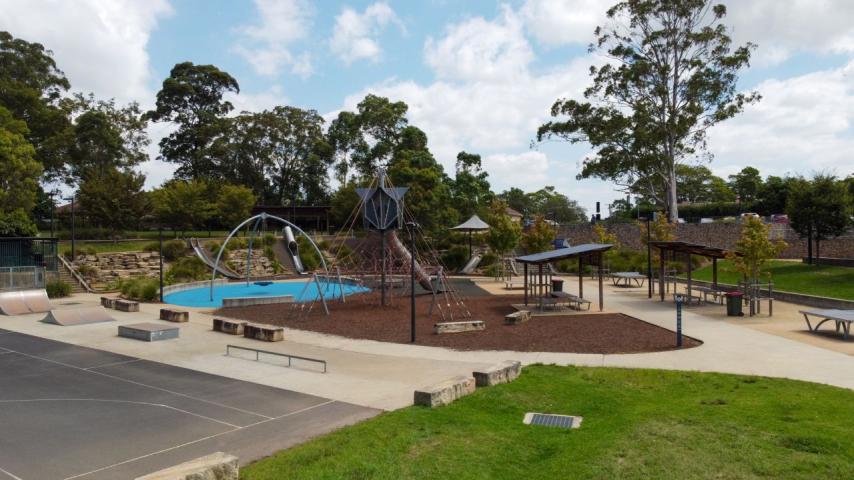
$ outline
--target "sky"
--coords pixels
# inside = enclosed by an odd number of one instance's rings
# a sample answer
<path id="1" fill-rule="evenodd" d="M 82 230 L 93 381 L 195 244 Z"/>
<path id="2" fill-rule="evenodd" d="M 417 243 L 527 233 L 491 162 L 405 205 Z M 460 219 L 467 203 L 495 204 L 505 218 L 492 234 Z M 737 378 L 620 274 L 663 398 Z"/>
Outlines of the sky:
<path id="1" fill-rule="evenodd" d="M 479 153 L 495 192 L 515 186 L 531 192 L 550 184 L 592 212 L 597 201 L 604 206 L 623 195 L 607 181 L 575 178 L 590 147 L 557 142 L 533 144 L 537 127 L 549 119 L 549 109 L 558 98 L 578 98 L 590 83 L 588 68 L 603 61 L 600 54 L 587 52 L 594 30 L 615 0 L 519 0 L 506 2 L 437 0 L 365 1 L 253 0 L 0 0 L 0 28 L 28 41 L 43 43 L 72 83 L 72 89 L 151 108 L 160 85 L 175 63 L 213 64 L 237 78 L 241 91 L 229 98 L 237 111 L 257 111 L 281 104 L 314 109 L 330 120 L 342 109 L 353 109 L 368 92 L 407 102 L 409 122 L 427 132 L 430 149 L 451 176 L 458 151 Z M 709 132 L 710 170 L 724 178 L 750 164 L 764 175 L 831 173 L 844 176 L 854 173 L 854 0 L 722 0 L 728 7 L 726 22 L 736 43 L 757 43 L 751 67 L 740 75 L 739 90 L 757 90 L 764 98 L 737 117 L 715 127 Z M 175 166 L 157 160 L 157 141 L 171 130 L 167 124 L 149 126 L 151 160 L 140 166 L 151 188 L 170 178 Z"/>

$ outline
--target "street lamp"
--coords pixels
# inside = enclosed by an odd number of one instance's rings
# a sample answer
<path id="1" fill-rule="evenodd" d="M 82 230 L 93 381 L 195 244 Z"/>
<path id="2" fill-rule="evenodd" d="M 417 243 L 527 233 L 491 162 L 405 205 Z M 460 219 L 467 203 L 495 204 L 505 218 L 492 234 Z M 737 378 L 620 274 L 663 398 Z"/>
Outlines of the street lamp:
<path id="1" fill-rule="evenodd" d="M 72 221 L 71 238 L 71 252 L 72 262 L 76 260 L 76 222 L 75 217 L 76 213 L 75 202 L 75 195 L 71 195 L 73 196 L 64 198 L 64 200 L 70 200 L 71 204 Z"/>
<path id="2" fill-rule="evenodd" d="M 648 280 L 647 278 L 648 288 L 648 298 L 652 299 L 653 292 L 652 277 L 651 254 L 651 244 L 650 246 L 651 238 L 651 220 L 652 214 L 651 212 L 646 215 L 647 244 L 647 272 Z"/>

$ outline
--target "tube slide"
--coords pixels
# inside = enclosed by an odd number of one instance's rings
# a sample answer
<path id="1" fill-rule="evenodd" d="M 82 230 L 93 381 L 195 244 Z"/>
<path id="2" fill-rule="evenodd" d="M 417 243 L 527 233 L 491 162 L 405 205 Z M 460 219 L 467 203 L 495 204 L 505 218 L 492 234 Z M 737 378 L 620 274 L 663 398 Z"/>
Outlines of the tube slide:
<path id="1" fill-rule="evenodd" d="M 387 233 L 390 245 L 394 252 L 404 258 L 408 265 L 411 261 L 411 253 L 404 245 L 397 235 L 396 231 L 392 230 Z M 426 272 L 416 259 L 415 266 L 415 277 L 419 284 L 426 290 L 431 292 L 435 289 L 432 284 L 430 275 Z"/>
<path id="2" fill-rule="evenodd" d="M 297 243 L 292 228 L 289 226 L 284 226 L 283 233 L 285 244 L 293 265 L 296 272 L 300 274 L 304 273 L 305 269 L 301 261 Z"/>
<path id="3" fill-rule="evenodd" d="M 460 273 L 465 274 L 471 274 L 479 264 L 482 258 L 480 254 L 474 254 L 464 267 L 460 271 Z"/>
<path id="4" fill-rule="evenodd" d="M 214 260 L 212 260 L 205 249 L 199 243 L 198 239 L 190 238 L 189 241 L 190 246 L 198 257 L 210 268 L 213 269 L 215 264 Z M 245 278 L 223 265 L 217 265 L 217 272 L 225 277 L 233 279 L 240 279 Z"/>

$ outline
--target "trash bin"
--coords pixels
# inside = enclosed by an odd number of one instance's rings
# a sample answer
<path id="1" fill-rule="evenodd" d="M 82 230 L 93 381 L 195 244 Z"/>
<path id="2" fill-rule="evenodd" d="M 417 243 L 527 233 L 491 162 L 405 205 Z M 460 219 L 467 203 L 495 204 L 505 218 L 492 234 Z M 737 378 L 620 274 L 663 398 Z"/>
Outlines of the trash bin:
<path id="1" fill-rule="evenodd" d="M 727 307 L 727 316 L 743 316 L 742 307 L 743 292 L 736 291 L 726 293 Z"/>
<path id="2" fill-rule="evenodd" d="M 562 292 L 563 290 L 563 286 L 564 280 L 560 279 L 552 279 L 552 291 L 555 292 Z"/>

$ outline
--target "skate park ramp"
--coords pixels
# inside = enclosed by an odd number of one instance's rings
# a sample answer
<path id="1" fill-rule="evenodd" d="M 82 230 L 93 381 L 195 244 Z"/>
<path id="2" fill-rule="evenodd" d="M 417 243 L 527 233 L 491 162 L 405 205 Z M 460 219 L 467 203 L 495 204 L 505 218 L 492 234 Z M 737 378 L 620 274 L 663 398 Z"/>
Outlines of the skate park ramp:
<path id="1" fill-rule="evenodd" d="M 50 310 L 48 314 L 42 321 L 46 323 L 50 323 L 62 326 L 71 326 L 114 321 L 116 320 L 101 306 L 85 307 Z"/>
<path id="2" fill-rule="evenodd" d="M 4 292 L 0 292 L 0 314 L 7 315 L 19 315 L 33 313 L 42 313 L 50 311 L 52 307 L 46 292 L 43 288 L 33 290 L 24 290 Z"/>
<path id="3" fill-rule="evenodd" d="M 207 251 L 199 242 L 197 238 L 189 238 L 189 244 L 198 258 L 202 260 L 209 268 L 213 269 L 216 263 L 215 260 L 210 257 Z M 221 264 L 216 266 L 217 273 L 231 279 L 239 279 L 243 277 L 225 266 Z"/>

